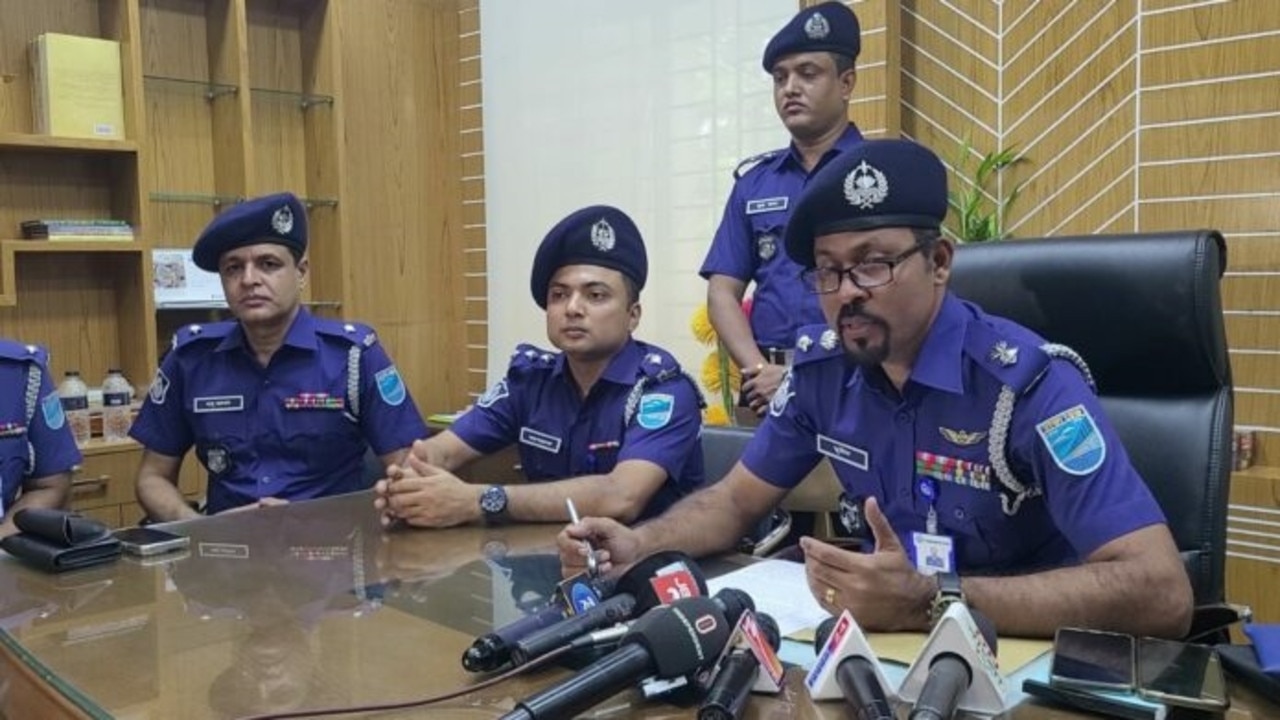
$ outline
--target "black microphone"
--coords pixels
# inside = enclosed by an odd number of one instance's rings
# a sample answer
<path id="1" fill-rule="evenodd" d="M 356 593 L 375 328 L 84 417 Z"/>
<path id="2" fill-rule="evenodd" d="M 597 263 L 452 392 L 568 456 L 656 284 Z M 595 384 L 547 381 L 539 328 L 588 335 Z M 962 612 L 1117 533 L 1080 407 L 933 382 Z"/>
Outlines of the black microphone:
<path id="1" fill-rule="evenodd" d="M 502 716 L 502 720 L 559 720 L 574 716 L 646 677 L 655 676 L 661 679 L 674 679 L 708 667 L 717 660 L 742 613 L 754 607 L 750 597 L 740 590 L 725 588 L 713 598 L 695 597 L 679 599 L 667 606 L 653 608 L 636 620 L 618 649 L 568 679 L 519 702 L 514 710 Z"/>
<path id="2" fill-rule="evenodd" d="M 841 660 L 836 667 L 836 681 L 846 701 L 854 710 L 858 720 L 894 720 L 894 713 L 870 659 L 856 655 L 849 655 Z M 821 653 L 839 618 L 831 617 L 822 622 L 816 630 L 814 642 L 815 653 Z"/>
<path id="3" fill-rule="evenodd" d="M 591 608 L 536 631 L 518 640 L 511 649 L 511 660 L 516 665 L 521 665 L 571 643 L 579 636 L 632 618 L 674 597 L 706 594 L 707 590 L 704 576 L 694 561 L 686 554 L 672 551 L 663 551 L 649 556 L 639 561 L 617 580 L 614 594 Z"/>
<path id="4" fill-rule="evenodd" d="M 760 668 L 759 660 L 751 649 L 739 647 L 730 652 L 724 659 L 698 712 L 697 720 L 740 720 Z M 770 647 L 776 652 L 780 645 L 780 633 L 776 620 L 764 613 L 758 613 L 755 617 L 759 630 Z"/>
<path id="5" fill-rule="evenodd" d="M 940 650 L 930 661 L 929 672 L 914 706 L 909 715 L 909 720 L 949 720 L 954 717 L 961 698 L 971 685 L 973 677 L 973 670 L 965 658 L 955 652 Z M 985 616 L 971 609 L 970 613 L 978 628 L 994 654 L 996 647 L 996 635 L 993 623 Z"/>
<path id="6" fill-rule="evenodd" d="M 476 639 L 462 656 L 462 666 L 470 672 L 487 672 L 497 669 L 510 661 L 513 648 L 516 642 L 536 631 L 550 626 L 565 619 L 568 613 L 567 609 L 562 603 L 553 601 L 535 611 Z"/>

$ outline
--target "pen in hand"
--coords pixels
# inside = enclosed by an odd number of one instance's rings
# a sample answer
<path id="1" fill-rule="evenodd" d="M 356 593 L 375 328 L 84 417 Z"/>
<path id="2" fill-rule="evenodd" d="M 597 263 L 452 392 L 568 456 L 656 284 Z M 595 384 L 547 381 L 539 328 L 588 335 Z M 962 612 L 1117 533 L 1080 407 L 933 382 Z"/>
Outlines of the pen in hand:
<path id="1" fill-rule="evenodd" d="M 594 548 L 588 540 L 584 539 L 582 541 L 587 551 L 586 559 L 587 571 L 590 576 L 595 577 L 598 573 L 598 567 L 594 552 Z M 566 504 L 572 524 L 578 524 L 580 519 L 572 498 L 566 497 Z"/>

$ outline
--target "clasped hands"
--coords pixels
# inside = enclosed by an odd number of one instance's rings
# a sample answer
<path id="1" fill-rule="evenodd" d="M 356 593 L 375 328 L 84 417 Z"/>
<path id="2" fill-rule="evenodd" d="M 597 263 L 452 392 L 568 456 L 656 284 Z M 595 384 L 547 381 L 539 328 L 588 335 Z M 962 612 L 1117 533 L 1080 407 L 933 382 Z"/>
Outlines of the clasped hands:
<path id="1" fill-rule="evenodd" d="M 483 487 L 466 483 L 451 473 L 422 459 L 410 451 L 403 465 L 391 464 L 387 469 L 388 477 L 380 480 L 375 485 L 375 508 L 380 511 L 382 526 L 388 526 L 399 520 L 414 526 L 440 528 L 455 526 L 481 519 L 482 515 L 479 505 L 479 497 Z"/>
<path id="2" fill-rule="evenodd" d="M 806 577 L 810 591 L 822 606 L 835 616 L 848 609 L 863 629 L 870 631 L 915 631 L 928 629 L 927 612 L 935 590 L 934 580 L 916 571 L 902 543 L 872 497 L 865 504 L 865 517 L 873 532 L 876 547 L 871 554 L 842 549 L 809 537 L 801 538 L 800 546 L 805 555 Z M 563 574 L 567 577 L 585 570 L 585 539 L 592 542 L 601 573 L 613 574 L 640 559 L 643 546 L 639 532 L 610 519 L 591 517 L 563 528 L 557 539 Z"/>

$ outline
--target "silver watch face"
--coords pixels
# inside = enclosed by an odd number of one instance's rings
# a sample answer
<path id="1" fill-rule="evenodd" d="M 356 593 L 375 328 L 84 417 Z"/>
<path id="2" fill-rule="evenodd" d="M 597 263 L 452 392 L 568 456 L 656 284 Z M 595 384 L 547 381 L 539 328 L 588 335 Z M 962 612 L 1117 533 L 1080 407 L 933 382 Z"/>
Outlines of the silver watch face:
<path id="1" fill-rule="evenodd" d="M 494 515 L 499 514 L 505 511 L 507 504 L 507 496 L 504 489 L 499 486 L 491 486 L 484 491 L 480 498 L 480 508 L 487 514 Z"/>

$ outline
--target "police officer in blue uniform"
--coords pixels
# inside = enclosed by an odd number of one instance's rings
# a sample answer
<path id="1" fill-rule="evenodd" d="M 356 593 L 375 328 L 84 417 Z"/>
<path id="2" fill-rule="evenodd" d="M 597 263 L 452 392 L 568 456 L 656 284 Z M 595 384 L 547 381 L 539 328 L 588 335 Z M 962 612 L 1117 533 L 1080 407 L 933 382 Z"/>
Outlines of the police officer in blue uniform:
<path id="1" fill-rule="evenodd" d="M 43 349 L 0 338 L 0 513 L 4 517 L 0 529 L 0 537 L 16 533 L 12 515 L 21 508 L 64 508 L 69 500 L 71 470 L 82 460 L 67 423 L 60 400 L 47 371 L 47 355 Z"/>
<path id="2" fill-rule="evenodd" d="M 704 482 L 700 438 L 702 397 L 668 351 L 631 338 L 642 314 L 638 296 L 647 278 L 647 259 L 640 231 L 624 212 L 609 206 L 594 206 L 575 211 L 552 228 L 537 250 L 531 274 L 531 294 L 546 313 L 547 336 L 559 353 L 524 344 L 515 349 L 506 376 L 492 387 L 447 430 L 414 446 L 411 464 L 379 482 L 377 506 L 390 519 L 400 518 L 414 525 L 440 527 L 481 520 L 567 521 L 566 498 L 572 498 L 581 512 L 631 521 L 653 516 Z M 516 442 L 528 484 L 486 487 L 464 483 L 449 472 L 483 455 L 493 453 Z"/>
<path id="3" fill-rule="evenodd" d="M 635 559 L 647 547 L 676 547 L 700 554 L 723 549 L 795 487 L 820 459 L 829 457 L 847 496 L 856 500 L 874 542 L 865 554 L 802 538 L 810 589 L 829 611 L 852 610 L 861 625 L 875 630 L 922 629 L 951 602 L 964 599 L 993 619 L 1001 633 L 1045 637 L 1062 625 L 1101 627 L 1151 635 L 1180 636 L 1189 626 L 1192 598 L 1189 580 L 1159 507 L 1138 475 L 1089 384 L 1087 371 L 1076 354 L 954 296 L 947 289 L 954 248 L 939 232 L 946 208 L 946 171 L 932 151 L 906 140 L 864 141 L 818 173 L 796 206 L 785 236 L 787 253 L 805 268 L 805 280 L 821 301 L 828 323 L 800 329 L 793 367 L 770 403 L 767 419 L 727 477 L 635 533 L 592 518 L 561 534 L 562 561 L 581 565 L 579 536 L 602 538 L 614 563 Z"/>
<path id="4" fill-rule="evenodd" d="M 789 147 L 749 158 L 734 171 L 735 183 L 718 229 L 699 273 L 708 280 L 707 301 L 712 324 L 743 375 L 742 402 L 762 416 L 788 365 L 797 327 L 823 320 L 817 301 L 798 279 L 801 267 L 791 260 L 780 246 L 783 230 L 796 200 L 815 172 L 863 139 L 857 127 L 846 118 L 856 78 L 854 62 L 861 48 L 858 18 L 841 2 L 826 2 L 801 11 L 769 41 L 763 56 L 763 68 L 772 75 L 776 111 L 793 139 Z M 749 319 L 742 313 L 742 300 L 749 284 L 755 282 Z"/>
<path id="5" fill-rule="evenodd" d="M 192 257 L 199 268 L 219 274 L 233 321 L 185 327 L 177 333 L 130 434 L 146 447 L 137 479 L 137 498 L 152 519 L 171 520 L 195 515 L 175 486 L 184 454 L 194 445 L 197 456 L 209 473 L 207 512 L 212 513 L 349 492 L 368 487 L 361 468 L 367 447 L 389 465 L 402 459 L 415 438 L 425 435 L 426 427 L 398 371 L 368 326 L 313 317 L 299 302 L 308 272 L 306 212 L 294 195 L 283 193 L 250 200 L 226 210 L 211 222 L 196 242 Z"/>

